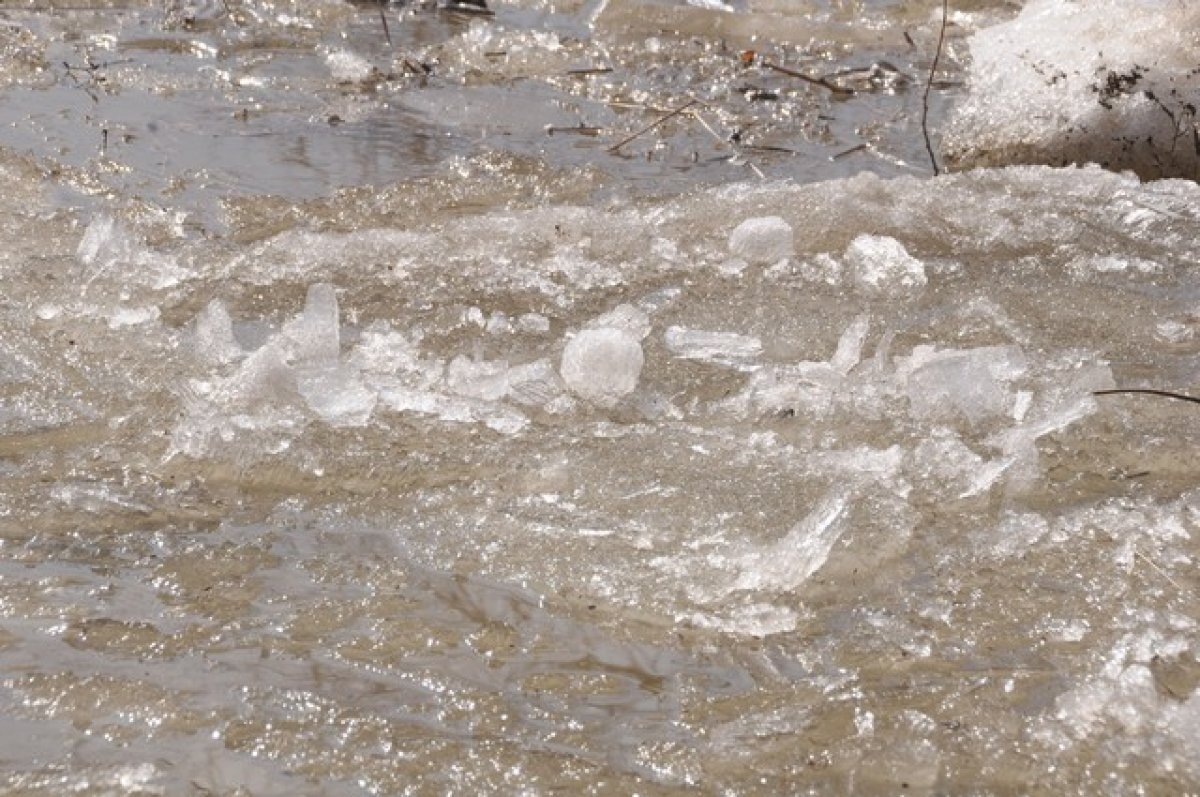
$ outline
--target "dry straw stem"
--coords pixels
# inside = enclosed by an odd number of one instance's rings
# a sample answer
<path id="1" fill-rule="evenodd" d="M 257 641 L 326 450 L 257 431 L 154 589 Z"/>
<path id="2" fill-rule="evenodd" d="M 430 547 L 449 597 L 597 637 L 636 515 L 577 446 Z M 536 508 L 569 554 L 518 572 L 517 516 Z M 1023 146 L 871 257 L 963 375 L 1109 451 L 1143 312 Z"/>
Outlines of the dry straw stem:
<path id="1" fill-rule="evenodd" d="M 697 104 L 699 100 L 693 99 L 681 106 L 667 113 L 648 125 L 611 146 L 608 151 L 614 153 L 623 146 L 651 131 L 673 118 L 684 113 Z"/>
<path id="2" fill-rule="evenodd" d="M 1144 562 L 1169 583 L 1180 593 L 1188 592 L 1164 570 L 1148 557 L 1141 553 L 1137 548 L 1133 548 L 1133 555 Z"/>

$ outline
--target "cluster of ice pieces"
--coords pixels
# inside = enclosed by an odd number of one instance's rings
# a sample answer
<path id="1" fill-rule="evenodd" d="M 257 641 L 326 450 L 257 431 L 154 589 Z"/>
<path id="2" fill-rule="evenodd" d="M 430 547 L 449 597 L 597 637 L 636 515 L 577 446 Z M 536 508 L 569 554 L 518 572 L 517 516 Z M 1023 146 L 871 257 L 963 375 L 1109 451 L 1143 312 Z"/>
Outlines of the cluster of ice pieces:
<path id="1" fill-rule="evenodd" d="M 742 390 L 712 405 L 713 410 L 746 421 L 779 415 L 830 428 L 888 419 L 892 445 L 811 451 L 796 449 L 771 436 L 747 448 L 777 449 L 782 458 L 807 460 L 814 473 L 836 476 L 836 484 L 813 502 L 790 529 L 774 542 L 751 544 L 736 539 L 701 555 L 687 554 L 659 559 L 655 565 L 675 573 L 710 571 L 704 579 L 693 579 L 692 598 L 713 610 L 688 617 L 702 625 L 747 633 L 769 633 L 794 627 L 795 611 L 761 602 L 767 594 L 793 592 L 827 563 L 848 524 L 852 508 L 922 491 L 942 504 L 969 500 L 997 488 L 1019 495 L 1041 476 L 1037 441 L 1090 415 L 1097 407 L 1091 391 L 1114 386 L 1109 366 L 1076 358 L 1032 365 L 1018 345 L 999 345 L 960 349 L 918 345 L 907 354 L 892 354 L 891 333 L 881 335 L 873 356 L 863 356 L 870 330 L 869 317 L 861 316 L 848 325 L 829 360 L 749 365 L 751 374 Z M 904 522 L 897 513 L 889 532 L 898 539 L 904 536 Z M 747 370 L 745 362 L 729 364 Z"/>
<path id="2" fill-rule="evenodd" d="M 557 370 L 548 356 L 521 364 L 458 355 L 447 361 L 420 353 L 420 332 L 406 334 L 381 321 L 367 327 L 349 352 L 342 354 L 340 313 L 335 288 L 325 282 L 310 286 L 303 311 L 252 351 L 238 343 L 233 319 L 219 299 L 211 302 L 195 319 L 189 340 L 194 360 L 217 375 L 191 381 L 184 392 L 188 412 L 175 431 L 171 452 L 199 456 L 209 454 L 215 440 L 231 443 L 243 432 L 296 430 L 309 419 L 337 427 L 365 426 L 378 408 L 433 416 L 448 422 L 481 423 L 502 434 L 517 434 L 530 424 L 529 411 L 562 412 L 573 408 L 579 399 L 602 408 L 611 408 L 636 391 L 644 361 L 642 342 L 651 329 L 646 312 L 626 303 L 591 321 L 566 341 Z M 476 308 L 472 319 L 485 330 L 511 328 L 511 321 L 498 315 L 487 321 Z M 548 322 L 542 316 L 523 316 L 515 322 L 525 330 L 548 331 Z"/>
<path id="3" fill-rule="evenodd" d="M 766 266 L 768 275 L 778 277 L 799 269 L 807 280 L 834 285 L 848 284 L 865 296 L 874 298 L 897 297 L 915 294 L 925 287 L 928 281 L 924 263 L 910 254 L 901 242 L 889 236 L 862 233 L 852 240 L 840 258 L 826 252 L 798 265 L 792 262 L 795 251 L 793 227 L 785 220 L 776 216 L 747 218 L 730 233 L 728 243 L 733 260 L 722 266 L 725 273 L 740 274 L 747 265 Z"/>
<path id="4" fill-rule="evenodd" d="M 378 397 L 364 382 L 358 369 L 341 358 L 341 330 L 337 298 L 333 286 L 321 283 L 310 287 L 303 312 L 287 323 L 258 348 L 247 352 L 236 340 L 230 315 L 218 299 L 210 303 L 195 321 L 191 342 L 195 359 L 205 366 L 232 366 L 232 374 L 203 380 L 192 380 L 184 393 L 188 412 L 174 432 L 171 452 L 198 456 L 206 454 L 214 437 L 232 443 L 241 433 L 298 425 L 304 418 L 298 411 L 303 406 L 320 419 L 334 426 L 363 425 L 371 415 Z"/>
<path id="5" fill-rule="evenodd" d="M 156 290 L 174 287 L 192 276 L 188 270 L 177 263 L 173 257 L 150 250 L 118 220 L 102 213 L 89 223 L 76 249 L 76 258 L 81 268 L 80 278 L 85 292 L 94 284 L 98 286 L 110 281 L 104 278 L 120 274 L 119 284 L 126 288 L 137 285 Z"/>
<path id="6" fill-rule="evenodd" d="M 1132 169 L 1144 178 L 1200 176 L 1200 136 L 1197 132 L 1196 97 L 1200 89 L 1200 40 L 1194 34 L 1200 26 L 1200 4 L 1182 2 L 1166 3 L 1153 0 L 1090 0 L 1086 2 L 1031 0 L 1013 21 L 978 31 L 970 40 L 969 95 L 954 111 L 943 139 L 943 150 L 949 164 L 958 167 L 985 165 L 1098 163 L 1112 169 Z"/>

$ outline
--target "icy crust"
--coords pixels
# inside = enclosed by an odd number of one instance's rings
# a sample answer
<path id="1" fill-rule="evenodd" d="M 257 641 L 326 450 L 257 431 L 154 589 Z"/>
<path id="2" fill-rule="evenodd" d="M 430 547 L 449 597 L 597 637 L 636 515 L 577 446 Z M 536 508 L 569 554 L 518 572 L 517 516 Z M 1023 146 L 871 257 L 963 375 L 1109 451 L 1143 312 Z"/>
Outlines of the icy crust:
<path id="1" fill-rule="evenodd" d="M 3 617 L 21 658 L 35 639 L 55 641 L 56 662 L 14 683 L 25 719 L 65 722 L 64 692 L 105 693 L 115 715 L 164 717 L 176 693 L 154 698 L 140 679 L 207 683 L 188 741 L 218 733 L 209 770 L 240 772 L 229 744 L 270 764 L 390 790 L 429 758 L 338 759 L 332 736 L 346 732 L 374 751 L 420 726 L 420 742 L 494 733 L 524 762 L 549 745 L 626 777 L 671 787 L 736 786 L 795 757 L 797 736 L 820 740 L 834 774 L 801 762 L 775 785 L 840 783 L 848 793 L 955 776 L 1023 789 L 1028 754 L 1062 767 L 1048 782 L 1061 791 L 1089 771 L 1127 786 L 1147 771 L 1175 786 L 1195 778 L 1196 628 L 1192 609 L 1198 520 L 1193 417 L 1176 404 L 1092 395 L 1117 384 L 1187 385 L 1194 377 L 1200 188 L 1187 181 L 1140 182 L 1109 171 L 1020 167 L 918 179 L 729 186 L 665 202 L 396 215 L 378 229 L 328 232 L 361 212 L 360 195 L 297 228 L 248 245 L 150 236 L 161 220 L 97 217 L 49 255 L 35 250 L 0 305 L 0 398 L 3 402 L 0 517 L 22 559 L 5 559 Z M 398 680 L 412 687 L 411 714 L 361 717 Z M 317 742 L 293 748 L 297 735 L 262 728 L 284 716 Z M 73 685 L 82 661 L 120 681 Z M 162 732 L 133 746 L 156 762 Z M 89 408 L 88 416 L 47 412 L 69 404 Z"/>
<path id="2" fill-rule="evenodd" d="M 970 39 L 969 93 L 953 111 L 941 143 L 947 162 L 956 168 L 1027 163 L 1058 165 L 1093 162 L 1115 170 L 1133 170 L 1144 178 L 1200 177 L 1200 137 L 1197 133 L 1196 98 L 1200 85 L 1200 41 L 1194 33 L 1200 26 L 1200 9 L 1193 3 L 1164 3 L 1153 0 L 1036 0 L 1025 5 L 1015 20 L 978 31 Z"/>

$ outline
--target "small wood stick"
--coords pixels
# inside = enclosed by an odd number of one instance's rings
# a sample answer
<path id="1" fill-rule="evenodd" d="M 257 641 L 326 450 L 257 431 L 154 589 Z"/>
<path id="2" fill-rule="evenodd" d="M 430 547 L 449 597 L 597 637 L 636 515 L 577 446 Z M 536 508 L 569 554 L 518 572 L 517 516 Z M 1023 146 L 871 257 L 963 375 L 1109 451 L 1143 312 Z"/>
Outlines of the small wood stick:
<path id="1" fill-rule="evenodd" d="M 1127 388 L 1125 389 L 1112 389 L 1093 391 L 1093 395 L 1136 394 L 1151 395 L 1175 399 L 1177 400 L 1200 404 L 1200 398 L 1178 393 L 1162 390 L 1146 388 Z"/>
<path id="2" fill-rule="evenodd" d="M 700 102 L 697 100 L 693 99 L 656 120 L 650 124 L 623 139 L 609 148 L 608 152 L 615 152 L 625 145 L 673 118 L 682 114 L 695 105 Z"/>

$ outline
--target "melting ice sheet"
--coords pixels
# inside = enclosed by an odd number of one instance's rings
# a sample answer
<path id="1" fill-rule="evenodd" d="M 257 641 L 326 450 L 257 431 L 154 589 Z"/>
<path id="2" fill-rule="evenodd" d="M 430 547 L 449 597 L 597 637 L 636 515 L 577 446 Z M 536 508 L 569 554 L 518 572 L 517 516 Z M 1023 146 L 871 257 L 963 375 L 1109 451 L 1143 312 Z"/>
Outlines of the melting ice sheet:
<path id="1" fill-rule="evenodd" d="M 6 161 L 0 211 L 0 474 L 0 715 L 0 783 L 14 792 L 321 793 L 576 791 L 959 792 L 1180 790 L 1200 779 L 1196 550 L 1200 524 L 1196 415 L 1188 403 L 1092 394 L 1118 385 L 1189 389 L 1198 378 L 1200 191 L 1192 182 L 1147 183 L 1096 169 L 1005 168 L 926 179 L 861 177 L 817 185 L 737 184 L 671 199 L 576 205 L 571 174 L 545 178 L 541 207 L 398 212 L 455 191 L 484 194 L 529 178 L 518 166 L 481 158 L 438 185 L 417 182 L 292 208 L 279 230 L 246 243 L 189 237 L 166 213 L 120 208 L 85 225 L 47 209 L 30 170 Z"/>

